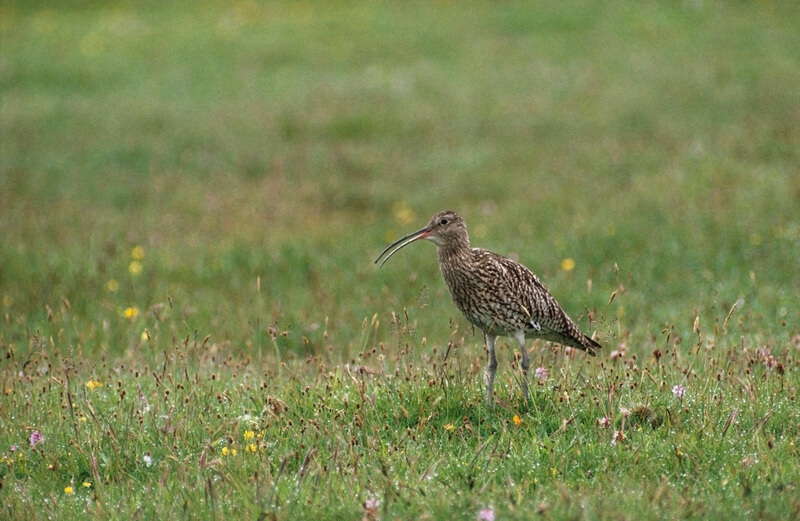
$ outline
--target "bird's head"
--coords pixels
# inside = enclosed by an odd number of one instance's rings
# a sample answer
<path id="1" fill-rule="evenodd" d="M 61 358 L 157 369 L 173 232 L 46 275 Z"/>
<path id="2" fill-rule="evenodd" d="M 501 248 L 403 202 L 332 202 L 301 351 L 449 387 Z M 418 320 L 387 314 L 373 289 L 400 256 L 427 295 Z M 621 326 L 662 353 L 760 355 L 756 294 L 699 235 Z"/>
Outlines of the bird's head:
<path id="1" fill-rule="evenodd" d="M 469 241 L 465 222 L 456 212 L 447 210 L 440 212 L 433 216 L 427 225 L 423 228 L 399 239 L 385 248 L 375 261 L 377 263 L 389 251 L 379 266 L 381 266 L 395 253 L 407 245 L 420 239 L 426 239 L 431 241 L 439 247 L 445 247 L 462 243 L 469 245 Z"/>

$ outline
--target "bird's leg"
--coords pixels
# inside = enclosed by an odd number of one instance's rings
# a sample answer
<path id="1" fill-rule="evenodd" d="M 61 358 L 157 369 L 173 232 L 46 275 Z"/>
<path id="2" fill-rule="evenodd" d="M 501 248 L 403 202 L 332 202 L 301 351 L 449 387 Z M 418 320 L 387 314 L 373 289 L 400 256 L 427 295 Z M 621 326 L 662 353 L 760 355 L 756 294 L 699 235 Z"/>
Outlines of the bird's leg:
<path id="1" fill-rule="evenodd" d="M 529 402 L 529 392 L 528 388 L 527 375 L 530 364 L 529 356 L 525 344 L 525 336 L 523 331 L 519 331 L 514 334 L 516 340 L 519 345 L 521 356 L 522 357 L 521 362 L 522 374 L 521 385 L 525 401 Z"/>
<path id="2" fill-rule="evenodd" d="M 486 404 L 488 408 L 493 408 L 493 387 L 497 366 L 498 365 L 495 353 L 495 344 L 496 336 L 490 334 L 485 332 L 485 339 L 488 352 L 488 357 L 486 391 Z"/>

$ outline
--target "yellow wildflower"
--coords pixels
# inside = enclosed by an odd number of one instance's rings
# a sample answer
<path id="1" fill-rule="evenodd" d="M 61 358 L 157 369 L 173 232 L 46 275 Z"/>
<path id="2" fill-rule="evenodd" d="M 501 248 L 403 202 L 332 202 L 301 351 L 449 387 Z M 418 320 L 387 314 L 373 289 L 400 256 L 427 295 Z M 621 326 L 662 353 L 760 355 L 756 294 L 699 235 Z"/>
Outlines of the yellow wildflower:
<path id="1" fill-rule="evenodd" d="M 99 381 L 95 380 L 91 380 L 86 383 L 86 387 L 91 391 L 95 390 L 95 389 L 103 386 L 103 383 Z"/>
<path id="2" fill-rule="evenodd" d="M 140 246 L 136 246 L 131 250 L 131 255 L 132 259 L 136 260 L 140 260 L 144 259 L 145 255 L 145 249 Z"/>
<path id="3" fill-rule="evenodd" d="M 81 484 L 86 488 L 90 488 L 92 485 L 93 484 L 89 481 L 85 481 Z"/>
<path id="4" fill-rule="evenodd" d="M 575 267 L 575 263 L 574 259 L 570 258 L 566 258 L 562 260 L 561 265 L 561 269 L 565 271 L 572 271 Z"/>
<path id="5" fill-rule="evenodd" d="M 123 311 L 122 315 L 123 317 L 128 319 L 132 319 L 136 318 L 139 314 L 139 311 L 137 307 L 128 307 Z"/>
<path id="6" fill-rule="evenodd" d="M 249 453 L 256 453 L 257 451 L 257 447 L 255 443 L 251 443 L 247 445 L 245 450 Z"/>
<path id="7" fill-rule="evenodd" d="M 129 267 L 129 271 L 132 276 L 136 276 L 140 274 L 142 270 L 142 264 L 139 260 L 134 260 L 130 262 Z"/>
<path id="8" fill-rule="evenodd" d="M 401 225 L 406 226 L 410 224 L 416 220 L 416 216 L 414 212 L 408 205 L 404 200 L 393 205 L 393 211 L 396 221 Z"/>
<path id="9" fill-rule="evenodd" d="M 255 435 L 254 431 L 250 430 L 245 430 L 243 434 L 243 439 L 246 441 L 252 440 L 255 436 Z"/>
<path id="10" fill-rule="evenodd" d="M 106 287 L 107 291 L 112 292 L 116 292 L 119 288 L 119 282 L 115 279 L 111 279 L 106 283 Z"/>
<path id="11" fill-rule="evenodd" d="M 516 427 L 522 424 L 523 423 L 523 419 L 521 419 L 518 415 L 514 415 L 513 417 L 513 421 Z"/>
<path id="12" fill-rule="evenodd" d="M 237 452 L 236 448 L 231 448 L 227 446 L 224 446 L 221 450 L 221 454 L 224 456 L 236 456 Z"/>
<path id="13" fill-rule="evenodd" d="M 72 486 L 70 485 L 68 485 L 68 486 L 64 488 L 64 493 L 68 495 L 70 495 L 74 493 L 74 490 Z"/>
<path id="14" fill-rule="evenodd" d="M 455 427 L 453 423 L 449 423 L 444 425 L 444 429 L 448 431 L 453 431 Z"/>

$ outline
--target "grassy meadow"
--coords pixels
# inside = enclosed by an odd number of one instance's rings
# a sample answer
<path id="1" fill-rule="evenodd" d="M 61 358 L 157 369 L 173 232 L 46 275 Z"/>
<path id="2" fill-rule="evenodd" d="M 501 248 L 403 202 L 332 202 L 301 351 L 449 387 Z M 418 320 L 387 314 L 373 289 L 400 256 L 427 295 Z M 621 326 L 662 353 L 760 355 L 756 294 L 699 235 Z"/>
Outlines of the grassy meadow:
<path id="1" fill-rule="evenodd" d="M 800 3 L 786 2 L 313 2 L 2 2 L 0 10 L 0 519 L 443 519 L 787 519 L 800 517 L 800 94 Z M 372 261 L 388 242 L 421 227 L 442 208 L 456 210 L 466 219 L 473 244 L 516 258 L 536 272 L 570 315 L 605 347 L 595 359 L 542 342 L 528 342 L 534 367 L 531 403 L 522 401 L 513 340 L 500 339 L 495 408 L 483 406 L 484 340 L 457 311 L 440 276 L 432 244 L 410 246 L 378 270 Z"/>

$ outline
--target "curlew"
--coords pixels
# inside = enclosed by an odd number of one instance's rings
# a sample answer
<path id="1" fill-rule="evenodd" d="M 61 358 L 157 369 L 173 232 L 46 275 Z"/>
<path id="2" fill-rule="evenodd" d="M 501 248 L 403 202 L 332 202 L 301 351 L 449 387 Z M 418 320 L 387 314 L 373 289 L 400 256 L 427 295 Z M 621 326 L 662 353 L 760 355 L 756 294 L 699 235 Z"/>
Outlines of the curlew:
<path id="1" fill-rule="evenodd" d="M 525 401 L 529 398 L 527 375 L 530 363 L 525 343 L 525 338 L 539 338 L 583 350 L 593 357 L 601 345 L 583 333 L 562 308 L 535 274 L 518 262 L 484 249 L 471 247 L 465 221 L 454 211 L 442 211 L 433 216 L 424 228 L 403 237 L 386 247 L 374 262 L 382 265 L 400 249 L 420 239 L 430 240 L 436 245 L 440 270 L 456 305 L 469 321 L 483 331 L 488 352 L 486 403 L 491 408 L 493 404 L 493 387 L 497 366 L 495 343 L 497 336 L 513 337 L 520 347 L 522 375 L 521 384 Z"/>

